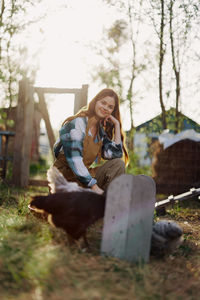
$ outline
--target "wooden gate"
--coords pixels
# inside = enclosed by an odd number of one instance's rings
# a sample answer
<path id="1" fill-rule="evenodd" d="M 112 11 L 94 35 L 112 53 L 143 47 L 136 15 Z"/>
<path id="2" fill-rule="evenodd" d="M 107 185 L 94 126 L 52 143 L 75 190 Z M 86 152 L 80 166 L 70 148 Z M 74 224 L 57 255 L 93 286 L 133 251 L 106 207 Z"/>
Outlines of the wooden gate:
<path id="1" fill-rule="evenodd" d="M 52 127 L 50 121 L 47 106 L 45 100 L 45 94 L 48 93 L 59 94 L 70 93 L 75 95 L 74 113 L 77 113 L 79 109 L 87 104 L 88 85 L 82 85 L 82 88 L 77 89 L 59 88 L 49 88 L 35 87 L 31 85 L 27 79 L 22 79 L 19 83 L 18 104 L 17 109 L 16 124 L 16 128 L 14 144 L 13 169 L 13 176 L 12 180 L 15 185 L 23 187 L 29 185 L 29 178 L 30 156 L 32 140 L 33 123 L 34 103 L 34 93 L 38 93 L 39 103 L 39 110 L 44 120 L 48 136 L 49 142 L 52 151 L 53 153 L 53 146 L 55 142 L 55 138 Z"/>

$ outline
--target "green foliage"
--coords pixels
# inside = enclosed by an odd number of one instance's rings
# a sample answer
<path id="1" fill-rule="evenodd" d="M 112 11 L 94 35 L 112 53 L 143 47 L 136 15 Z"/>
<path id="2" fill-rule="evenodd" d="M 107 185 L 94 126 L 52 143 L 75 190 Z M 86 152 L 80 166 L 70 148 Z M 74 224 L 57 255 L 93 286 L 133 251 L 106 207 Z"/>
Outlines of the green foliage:
<path id="1" fill-rule="evenodd" d="M 31 161 L 29 170 L 30 170 L 29 176 L 32 178 L 36 176 L 41 179 L 46 179 L 46 174 L 47 170 L 50 166 L 44 158 L 40 157 L 38 161 L 39 162 L 32 162 Z M 8 161 L 7 164 L 6 174 L 6 178 L 7 180 L 11 180 L 12 179 L 13 163 L 12 161 Z"/>
<path id="2" fill-rule="evenodd" d="M 41 157 L 40 157 L 38 161 L 39 162 L 31 162 L 30 167 L 30 176 L 40 175 L 46 177 L 46 172 L 49 167 L 49 165 L 47 163 L 46 159 L 45 159 Z"/>
<path id="3" fill-rule="evenodd" d="M 2 120 L 7 118 L 7 114 L 1 107 L 0 109 L 0 115 L 1 119 L 0 117 L 0 123 L 4 123 L 4 120 Z"/>
<path id="4" fill-rule="evenodd" d="M 129 151 L 129 154 L 130 162 L 127 168 L 126 172 L 129 174 L 136 175 L 143 174 L 149 176 L 153 175 L 152 174 L 151 167 L 149 166 L 140 166 L 138 154 L 137 156 L 134 152 L 135 151 Z"/>
<path id="5" fill-rule="evenodd" d="M 161 114 L 156 117 L 137 127 L 137 131 L 144 132 L 147 134 L 154 133 L 161 134 L 163 131 L 162 120 L 162 116 Z M 179 132 L 185 129 L 193 129 L 198 132 L 200 132 L 200 126 L 192 120 L 181 113 L 179 113 Z M 172 108 L 167 111 L 166 110 L 167 129 L 168 127 L 169 131 L 174 133 L 176 129 L 175 126 L 176 121 L 175 110 L 176 109 Z"/>
<path id="6" fill-rule="evenodd" d="M 119 51 L 121 46 L 126 42 L 127 42 L 127 38 L 126 29 L 128 24 L 127 23 L 125 20 L 116 20 L 109 30 L 108 31 L 108 37 L 111 42 L 112 40 L 112 47 L 111 45 L 108 49 L 110 54 L 114 54 L 116 52 L 114 51 Z"/>
<path id="7" fill-rule="evenodd" d="M 37 21 L 41 18 L 41 14 L 38 16 L 31 17 L 31 21 L 27 16 L 32 6 L 38 4 L 41 0 L 34 1 L 30 0 L 26 0 L 24 1 L 20 0 L 16 1 L 10 0 L 2 1 L 0 9 L 0 25 L 1 29 L 0 34 L 0 83 L 1 93 L 0 97 L 1 105 L 5 107 L 10 107 L 15 106 L 17 102 L 18 86 L 18 81 L 24 76 L 28 77 L 32 80 L 34 80 L 37 67 L 32 64 L 27 64 L 28 58 L 28 52 L 26 47 L 22 45 L 21 41 L 18 37 L 29 25 L 29 24 Z M 6 124 L 7 120 L 4 124 L 9 126 L 12 124 Z M 5 120 L 4 116 L 1 117 Z M 18 39 L 21 42 L 17 42 Z"/>
<path id="8" fill-rule="evenodd" d="M 0 108 L 0 126 L 1 124 L 3 128 L 7 128 L 8 127 L 9 129 L 14 127 L 15 123 L 14 124 L 14 120 L 8 119 L 8 113 L 4 110 L 6 109 Z"/>
<path id="9" fill-rule="evenodd" d="M 105 1 L 110 6 L 115 6 L 116 10 L 119 10 L 121 14 L 119 18 L 108 28 L 104 31 L 104 35 L 100 48 L 96 51 L 103 61 L 98 67 L 96 65 L 93 74 L 93 79 L 98 81 L 102 84 L 109 88 L 112 88 L 119 94 L 120 102 L 126 105 L 127 112 L 130 118 L 131 128 L 134 127 L 133 115 L 134 109 L 133 110 L 134 105 L 140 96 L 135 85 L 135 81 L 140 77 L 142 73 L 147 67 L 148 59 L 145 49 L 143 40 L 140 36 L 140 32 L 139 28 L 142 23 L 142 18 L 143 4 L 141 0 L 139 3 L 132 1 L 126 1 L 121 0 L 117 1 Z M 143 54 L 141 51 L 142 48 Z"/>

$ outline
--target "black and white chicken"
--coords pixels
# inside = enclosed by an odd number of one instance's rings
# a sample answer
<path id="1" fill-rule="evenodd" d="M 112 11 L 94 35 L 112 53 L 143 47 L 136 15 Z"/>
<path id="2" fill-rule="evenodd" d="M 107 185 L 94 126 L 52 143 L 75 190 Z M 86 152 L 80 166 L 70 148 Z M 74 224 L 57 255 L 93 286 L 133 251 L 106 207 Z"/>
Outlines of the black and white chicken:
<path id="1" fill-rule="evenodd" d="M 158 256 L 164 256 L 162 255 L 173 253 L 173 251 L 181 245 L 183 241 L 182 237 L 183 233 L 182 229 L 178 224 L 173 221 L 163 220 L 156 222 L 153 226 L 151 244 L 151 254 Z"/>

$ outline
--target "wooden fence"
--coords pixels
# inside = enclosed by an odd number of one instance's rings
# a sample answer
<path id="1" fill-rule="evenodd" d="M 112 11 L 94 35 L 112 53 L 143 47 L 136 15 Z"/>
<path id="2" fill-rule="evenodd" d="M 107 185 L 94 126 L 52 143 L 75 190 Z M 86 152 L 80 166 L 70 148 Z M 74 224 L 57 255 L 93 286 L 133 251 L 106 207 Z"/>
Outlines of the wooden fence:
<path id="1" fill-rule="evenodd" d="M 55 138 L 53 130 L 51 124 L 45 99 L 45 94 L 49 93 L 58 94 L 71 93 L 75 95 L 74 112 L 75 113 L 83 106 L 87 105 L 88 85 L 82 85 L 82 88 L 78 89 L 58 88 L 49 88 L 35 87 L 31 85 L 27 79 L 22 79 L 19 83 L 18 103 L 17 107 L 16 126 L 14 145 L 13 168 L 13 176 L 12 180 L 15 185 L 23 187 L 27 186 L 29 183 L 29 177 L 30 157 L 32 138 L 33 124 L 34 102 L 34 93 L 37 93 L 39 100 L 39 110 L 44 120 L 48 136 L 49 143 L 52 150 L 55 142 Z"/>

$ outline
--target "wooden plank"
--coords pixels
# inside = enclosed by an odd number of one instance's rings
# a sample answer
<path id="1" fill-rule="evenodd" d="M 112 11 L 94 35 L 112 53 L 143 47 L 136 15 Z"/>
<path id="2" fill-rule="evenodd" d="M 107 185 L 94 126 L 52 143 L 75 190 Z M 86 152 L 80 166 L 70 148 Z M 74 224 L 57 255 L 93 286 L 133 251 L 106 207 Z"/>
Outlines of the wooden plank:
<path id="1" fill-rule="evenodd" d="M 39 147 L 40 145 L 40 125 L 42 117 L 40 111 L 38 109 L 38 103 L 34 103 L 34 110 L 33 127 L 33 135 L 32 140 L 33 140 L 31 152 L 31 161 L 35 161 L 38 162 L 40 155 Z"/>
<path id="2" fill-rule="evenodd" d="M 13 170 L 13 176 L 12 180 L 14 184 L 23 187 L 28 185 L 29 172 L 30 158 L 30 153 L 32 141 L 33 117 L 34 109 L 33 88 L 29 84 L 28 79 L 24 79 L 19 82 L 18 104 L 17 109 L 16 126 L 16 130 L 14 144 Z"/>
<path id="3" fill-rule="evenodd" d="M 81 93 L 82 92 L 78 91 L 75 93 L 74 106 L 74 114 L 75 114 L 80 110 L 81 104 Z"/>
<path id="4" fill-rule="evenodd" d="M 48 186 L 48 181 L 47 180 L 43 180 L 29 179 L 28 185 L 29 184 L 31 186 Z"/>
<path id="5" fill-rule="evenodd" d="M 16 185 L 20 186 L 21 184 L 21 163 L 23 155 L 23 146 L 24 126 L 25 126 L 24 121 L 25 107 L 25 103 L 27 100 L 27 95 L 28 81 L 26 79 L 19 81 L 18 101 L 17 109 L 16 122 L 16 130 L 14 142 L 14 146 L 13 165 L 13 173 L 12 182 Z"/>
<path id="6" fill-rule="evenodd" d="M 80 102 L 81 107 L 86 106 L 87 105 L 88 93 L 88 85 L 82 85 L 81 94 L 81 104 Z"/>
<path id="7" fill-rule="evenodd" d="M 74 109 L 74 114 L 75 114 L 83 107 L 87 105 L 88 91 L 88 85 L 82 85 L 82 89 L 78 91 L 77 90 L 75 94 Z"/>
<path id="8" fill-rule="evenodd" d="M 10 136 L 14 136 L 15 134 L 15 132 L 7 131 L 0 131 L 0 135 Z"/>
<path id="9" fill-rule="evenodd" d="M 23 147 L 23 156 L 21 162 L 21 186 L 23 187 L 28 185 L 29 174 L 30 164 L 30 159 L 32 142 L 33 130 L 33 125 L 34 105 L 34 100 L 33 96 L 34 90 L 32 86 L 28 85 L 27 96 L 25 104 L 24 121 L 24 126 Z"/>
<path id="10" fill-rule="evenodd" d="M 2 178 L 6 178 L 7 161 L 7 157 L 8 145 L 9 135 L 6 135 L 5 150 L 3 162 L 3 167 Z"/>
<path id="11" fill-rule="evenodd" d="M 81 90 L 82 89 L 74 88 L 71 89 L 67 88 L 58 88 L 50 87 L 52 88 L 44 87 L 34 87 L 34 91 L 38 93 L 43 93 L 41 94 L 48 93 L 61 94 L 70 93 L 75 94 L 76 92 L 80 92 Z"/>
<path id="12" fill-rule="evenodd" d="M 55 143 L 55 138 L 53 130 L 51 126 L 51 125 L 47 108 L 46 103 L 44 98 L 44 94 L 40 91 L 38 94 L 39 100 L 39 109 L 41 113 L 43 119 L 44 119 L 47 131 L 49 142 L 52 153 L 53 157 L 54 156 L 53 149 L 53 147 Z"/>

